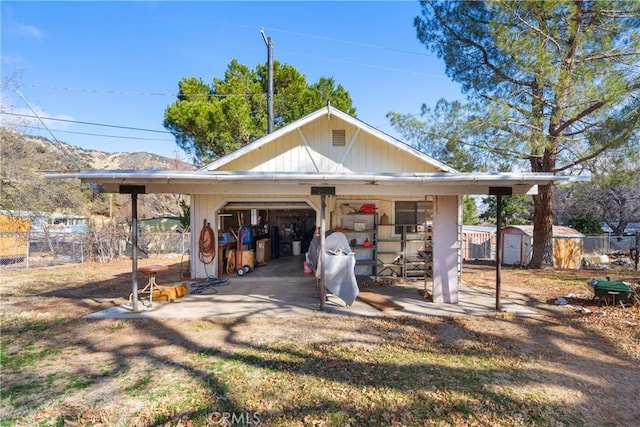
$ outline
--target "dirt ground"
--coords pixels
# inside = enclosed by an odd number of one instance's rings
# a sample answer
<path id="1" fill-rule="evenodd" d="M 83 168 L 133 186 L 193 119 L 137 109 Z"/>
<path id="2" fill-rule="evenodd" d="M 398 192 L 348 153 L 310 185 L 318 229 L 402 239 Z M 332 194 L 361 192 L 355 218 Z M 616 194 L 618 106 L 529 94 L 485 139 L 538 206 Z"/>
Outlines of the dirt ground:
<path id="1" fill-rule="evenodd" d="M 532 307 L 542 315 L 538 318 L 516 318 L 503 312 L 483 317 L 462 317 L 454 319 L 419 319 L 428 330 L 430 324 L 439 341 L 451 343 L 452 349 L 468 350 L 479 343 L 496 346 L 496 353 L 503 351 L 521 354 L 529 373 L 529 382 L 521 385 L 524 394 L 527 388 L 556 397 L 561 405 L 568 405 L 586 425 L 632 425 L 640 423 L 640 306 L 607 306 L 591 300 L 585 292 L 587 278 L 608 276 L 640 286 L 640 273 L 631 271 L 541 270 L 502 268 L 502 297 Z M 220 351 L 232 353 L 243 347 L 272 342 L 338 343 L 365 346 L 385 341 L 395 334 L 403 335 L 396 329 L 404 320 L 317 317 L 292 320 L 284 318 L 258 319 L 225 319 L 132 321 L 130 326 L 122 325 L 123 320 L 74 322 L 68 323 L 73 330 L 65 330 L 65 319 L 78 319 L 89 313 L 124 303 L 130 291 L 131 261 L 127 259 L 104 264 L 87 264 L 17 271 L 3 271 L 0 281 L 3 330 L 26 319 L 34 325 L 40 320 L 61 320 L 61 333 L 55 339 L 83 342 L 83 347 L 91 349 L 93 362 L 99 364 L 103 355 L 117 353 L 126 358 L 127 349 L 142 346 L 166 357 L 215 342 Z M 467 284 L 495 291 L 495 272 L 494 266 L 478 263 L 464 265 L 462 278 Z M 186 269 L 176 258 L 156 258 L 142 261 L 141 265 L 158 263 L 170 265 L 170 271 L 163 275 L 162 281 L 181 280 Z M 67 358 L 64 363 L 87 363 L 87 358 Z M 78 406 L 89 397 L 78 394 Z M 561 296 L 567 301 L 566 305 L 555 304 Z M 3 333 L 2 340 L 17 338 Z M 415 326 L 414 320 L 406 320 L 407 324 Z M 128 333 L 113 333 L 124 328 Z M 11 353 L 13 347 L 9 343 L 7 352 Z M 181 337 L 168 339 L 168 335 Z"/>

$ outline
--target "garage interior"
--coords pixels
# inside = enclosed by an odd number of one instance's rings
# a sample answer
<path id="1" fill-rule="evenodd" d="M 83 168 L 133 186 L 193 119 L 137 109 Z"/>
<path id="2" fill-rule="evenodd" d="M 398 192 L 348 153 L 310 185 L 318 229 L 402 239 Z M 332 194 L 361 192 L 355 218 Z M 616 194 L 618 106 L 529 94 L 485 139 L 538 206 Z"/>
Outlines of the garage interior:
<path id="1" fill-rule="evenodd" d="M 279 203 L 264 203 L 231 202 L 218 212 L 218 232 L 219 276 L 253 274 L 260 277 L 261 267 L 278 264 L 283 274 L 295 272 L 297 276 L 303 274 L 303 260 L 316 231 L 316 212 L 308 204 L 301 202 Z M 228 263 L 230 251 L 235 251 L 235 268 Z"/>

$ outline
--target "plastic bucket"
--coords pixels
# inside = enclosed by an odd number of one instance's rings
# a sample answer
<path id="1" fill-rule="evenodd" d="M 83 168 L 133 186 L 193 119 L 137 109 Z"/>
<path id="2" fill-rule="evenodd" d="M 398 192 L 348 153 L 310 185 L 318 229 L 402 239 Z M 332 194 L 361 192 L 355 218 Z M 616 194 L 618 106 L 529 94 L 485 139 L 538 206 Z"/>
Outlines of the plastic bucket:
<path id="1" fill-rule="evenodd" d="M 292 243 L 293 247 L 292 249 L 293 253 L 293 255 L 301 255 L 301 241 L 293 241 Z"/>

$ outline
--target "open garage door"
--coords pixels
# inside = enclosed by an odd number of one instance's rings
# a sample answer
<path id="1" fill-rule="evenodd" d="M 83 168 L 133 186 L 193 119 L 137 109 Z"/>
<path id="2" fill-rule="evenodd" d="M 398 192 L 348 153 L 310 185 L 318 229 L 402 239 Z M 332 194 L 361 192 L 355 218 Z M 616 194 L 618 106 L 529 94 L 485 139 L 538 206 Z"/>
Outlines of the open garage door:
<path id="1" fill-rule="evenodd" d="M 316 209 L 303 201 L 272 202 L 266 201 L 229 201 L 218 211 L 219 223 L 219 230 L 232 240 L 226 249 L 240 251 L 251 251 L 253 259 L 256 267 L 252 274 L 260 275 L 262 271 L 272 270 L 260 268 L 278 263 L 283 274 L 294 272 L 302 275 L 304 256 L 307 250 L 316 230 Z M 225 268 L 219 273 L 224 274 L 234 274 Z M 229 256 L 225 250 L 223 257 Z"/>

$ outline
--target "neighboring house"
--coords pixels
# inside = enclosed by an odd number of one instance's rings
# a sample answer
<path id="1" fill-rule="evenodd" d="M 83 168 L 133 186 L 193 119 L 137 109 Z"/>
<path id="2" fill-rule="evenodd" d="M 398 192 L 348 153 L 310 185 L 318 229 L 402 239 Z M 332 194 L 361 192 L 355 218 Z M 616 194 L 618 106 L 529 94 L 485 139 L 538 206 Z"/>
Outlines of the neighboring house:
<path id="1" fill-rule="evenodd" d="M 386 215 L 391 224 L 413 214 L 419 224 L 426 200 L 433 204 L 432 222 L 433 254 L 433 298 L 435 302 L 458 303 L 458 274 L 460 263 L 462 195 L 488 195 L 497 187 L 515 194 L 523 194 L 535 190 L 536 186 L 571 179 L 550 174 L 516 173 L 460 173 L 404 143 L 328 105 L 196 171 L 81 171 L 77 173 L 49 174 L 49 178 L 79 178 L 84 182 L 98 184 L 104 192 L 139 193 L 178 193 L 191 195 L 192 254 L 198 254 L 198 235 L 203 226 L 210 223 L 214 229 L 226 230 L 220 219 L 239 217 L 238 221 L 260 225 L 267 235 L 277 226 L 279 232 L 297 233 L 296 224 L 305 224 L 304 229 L 321 227 L 321 195 L 311 193 L 314 187 L 336 195 L 326 196 L 327 228 L 336 225 L 332 222 L 342 205 L 374 204 L 379 217 Z M 197 256 L 191 256 L 191 273 L 194 279 L 219 274 L 222 263 L 214 261 L 208 266 Z M 265 212 L 267 217 L 242 218 L 244 212 Z M 218 240 L 223 241 L 221 234 L 216 230 Z M 301 262 L 293 257 L 291 262 Z"/>
<path id="2" fill-rule="evenodd" d="M 585 236 L 573 228 L 553 225 L 553 249 L 554 267 L 558 268 L 573 269 L 577 269 L 581 268 L 584 251 L 584 240 Z M 503 264 L 508 265 L 527 265 L 531 261 L 533 242 L 533 225 L 514 225 L 502 228 L 502 240 Z"/>
<path id="3" fill-rule="evenodd" d="M 139 222 L 139 231 L 148 232 L 177 232 L 182 231 L 181 218 L 174 216 L 170 216 L 166 217 L 160 217 L 140 219 Z"/>
<path id="4" fill-rule="evenodd" d="M 90 218 L 85 216 L 59 213 L 43 213 L 34 215 L 31 229 L 34 231 L 47 231 L 53 233 L 87 233 L 89 229 Z"/>

